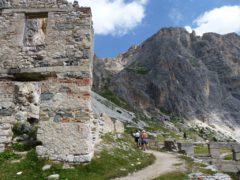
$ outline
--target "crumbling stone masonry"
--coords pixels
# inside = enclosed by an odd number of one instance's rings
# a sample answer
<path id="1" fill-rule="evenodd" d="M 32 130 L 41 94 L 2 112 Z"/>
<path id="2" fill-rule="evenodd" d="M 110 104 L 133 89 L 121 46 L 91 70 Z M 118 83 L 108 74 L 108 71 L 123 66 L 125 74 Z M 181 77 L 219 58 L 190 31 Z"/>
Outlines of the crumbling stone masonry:
<path id="1" fill-rule="evenodd" d="M 77 163 L 90 161 L 93 155 L 94 145 L 94 139 L 93 137 L 95 129 L 92 116 L 91 101 L 92 70 L 93 48 L 93 32 L 90 8 L 85 8 L 79 7 L 77 3 L 71 4 L 64 0 L 0 0 L 0 42 L 1 46 L 0 51 L 0 151 L 3 151 L 6 146 L 11 143 L 12 135 L 11 126 L 17 122 L 21 122 L 38 123 L 38 132 L 37 137 L 43 144 L 37 147 L 37 152 L 39 156 L 53 160 Z"/>
<path id="2" fill-rule="evenodd" d="M 224 172 L 240 173 L 240 145 L 239 143 L 231 142 L 211 142 L 205 145 L 208 145 L 208 155 L 203 156 L 205 155 L 196 156 L 194 153 L 194 149 L 195 143 L 187 142 L 178 142 L 178 144 L 179 152 L 182 153 L 186 154 L 190 156 L 194 156 L 203 160 L 203 161 L 210 162 L 214 165 L 220 170 Z M 231 160 L 224 160 L 220 153 L 222 149 L 227 149 L 232 151 L 233 159 Z M 167 142 L 164 143 L 167 144 Z"/>

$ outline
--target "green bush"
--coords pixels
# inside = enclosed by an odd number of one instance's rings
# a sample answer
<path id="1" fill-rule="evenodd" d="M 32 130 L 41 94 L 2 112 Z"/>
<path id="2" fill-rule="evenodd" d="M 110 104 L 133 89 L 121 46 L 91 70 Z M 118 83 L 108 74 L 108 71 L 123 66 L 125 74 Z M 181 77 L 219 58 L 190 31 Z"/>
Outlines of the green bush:
<path id="1" fill-rule="evenodd" d="M 163 114 L 170 116 L 171 114 L 171 112 L 167 110 L 163 107 L 161 107 L 160 110 Z"/>
<path id="2" fill-rule="evenodd" d="M 15 123 L 12 128 L 12 130 L 15 138 L 17 136 L 23 135 L 22 131 L 21 130 L 22 124 L 20 123 Z"/>

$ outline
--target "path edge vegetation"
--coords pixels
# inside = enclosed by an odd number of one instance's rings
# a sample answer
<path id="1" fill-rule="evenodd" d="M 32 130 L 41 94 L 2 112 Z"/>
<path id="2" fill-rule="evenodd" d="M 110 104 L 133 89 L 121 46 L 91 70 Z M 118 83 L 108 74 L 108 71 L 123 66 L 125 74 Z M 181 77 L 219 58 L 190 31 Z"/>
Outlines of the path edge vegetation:
<path id="1" fill-rule="evenodd" d="M 105 180 L 128 175 L 128 174 L 142 169 L 150 165 L 155 162 L 155 157 L 151 154 L 147 154 L 136 148 L 135 149 L 135 144 L 131 136 L 127 134 L 106 134 L 103 138 L 103 144 L 101 152 L 97 153 L 94 158 L 90 163 L 82 165 L 73 165 L 74 169 L 63 169 L 64 163 L 55 163 L 47 160 L 39 159 L 34 148 L 27 153 L 26 157 L 22 159 L 14 153 L 13 149 L 9 148 L 8 150 L 3 153 L 0 153 L 0 179 L 9 180 L 17 179 L 20 180 L 30 180 L 34 179 L 39 180 L 46 179 L 49 175 L 54 174 L 60 174 L 60 180 L 70 179 L 73 180 L 85 179 L 83 180 Z M 52 166 L 48 171 L 42 171 L 42 167 L 47 164 L 51 164 Z M 20 158 L 20 163 L 11 163 L 12 160 L 19 160 Z M 22 172 L 22 175 L 16 175 L 17 172 Z"/>

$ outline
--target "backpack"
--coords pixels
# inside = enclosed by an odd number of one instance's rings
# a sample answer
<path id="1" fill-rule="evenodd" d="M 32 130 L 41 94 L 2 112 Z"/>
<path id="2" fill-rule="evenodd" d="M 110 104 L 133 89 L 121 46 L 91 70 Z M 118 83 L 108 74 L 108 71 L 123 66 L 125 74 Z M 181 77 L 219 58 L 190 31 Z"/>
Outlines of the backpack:
<path id="1" fill-rule="evenodd" d="M 139 138 L 140 137 L 140 133 L 138 131 L 136 134 L 135 132 L 135 137 Z"/>

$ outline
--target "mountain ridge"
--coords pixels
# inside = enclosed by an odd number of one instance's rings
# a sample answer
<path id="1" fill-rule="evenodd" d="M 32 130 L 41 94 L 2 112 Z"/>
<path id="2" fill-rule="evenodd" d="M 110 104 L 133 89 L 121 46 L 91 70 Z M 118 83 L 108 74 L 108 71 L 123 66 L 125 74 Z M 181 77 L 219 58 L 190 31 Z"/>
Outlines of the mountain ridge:
<path id="1" fill-rule="evenodd" d="M 95 62 L 102 63 L 102 70 L 94 65 L 94 89 L 97 91 L 107 87 L 118 96 L 126 101 L 132 106 L 149 113 L 155 116 L 163 110 L 168 111 L 192 121 L 198 120 L 207 124 L 214 126 L 219 130 L 225 130 L 233 135 L 235 138 L 240 140 L 239 132 L 240 128 L 240 38 L 237 34 L 233 33 L 222 35 L 214 33 L 206 33 L 201 36 L 196 36 L 195 32 L 189 33 L 183 28 L 164 28 L 139 45 L 131 48 L 125 53 L 117 57 L 111 66 L 114 67 L 119 66 L 113 71 L 110 70 L 114 68 L 106 68 L 105 60 L 99 60 L 95 59 Z M 101 75 L 96 76 L 96 72 Z"/>

